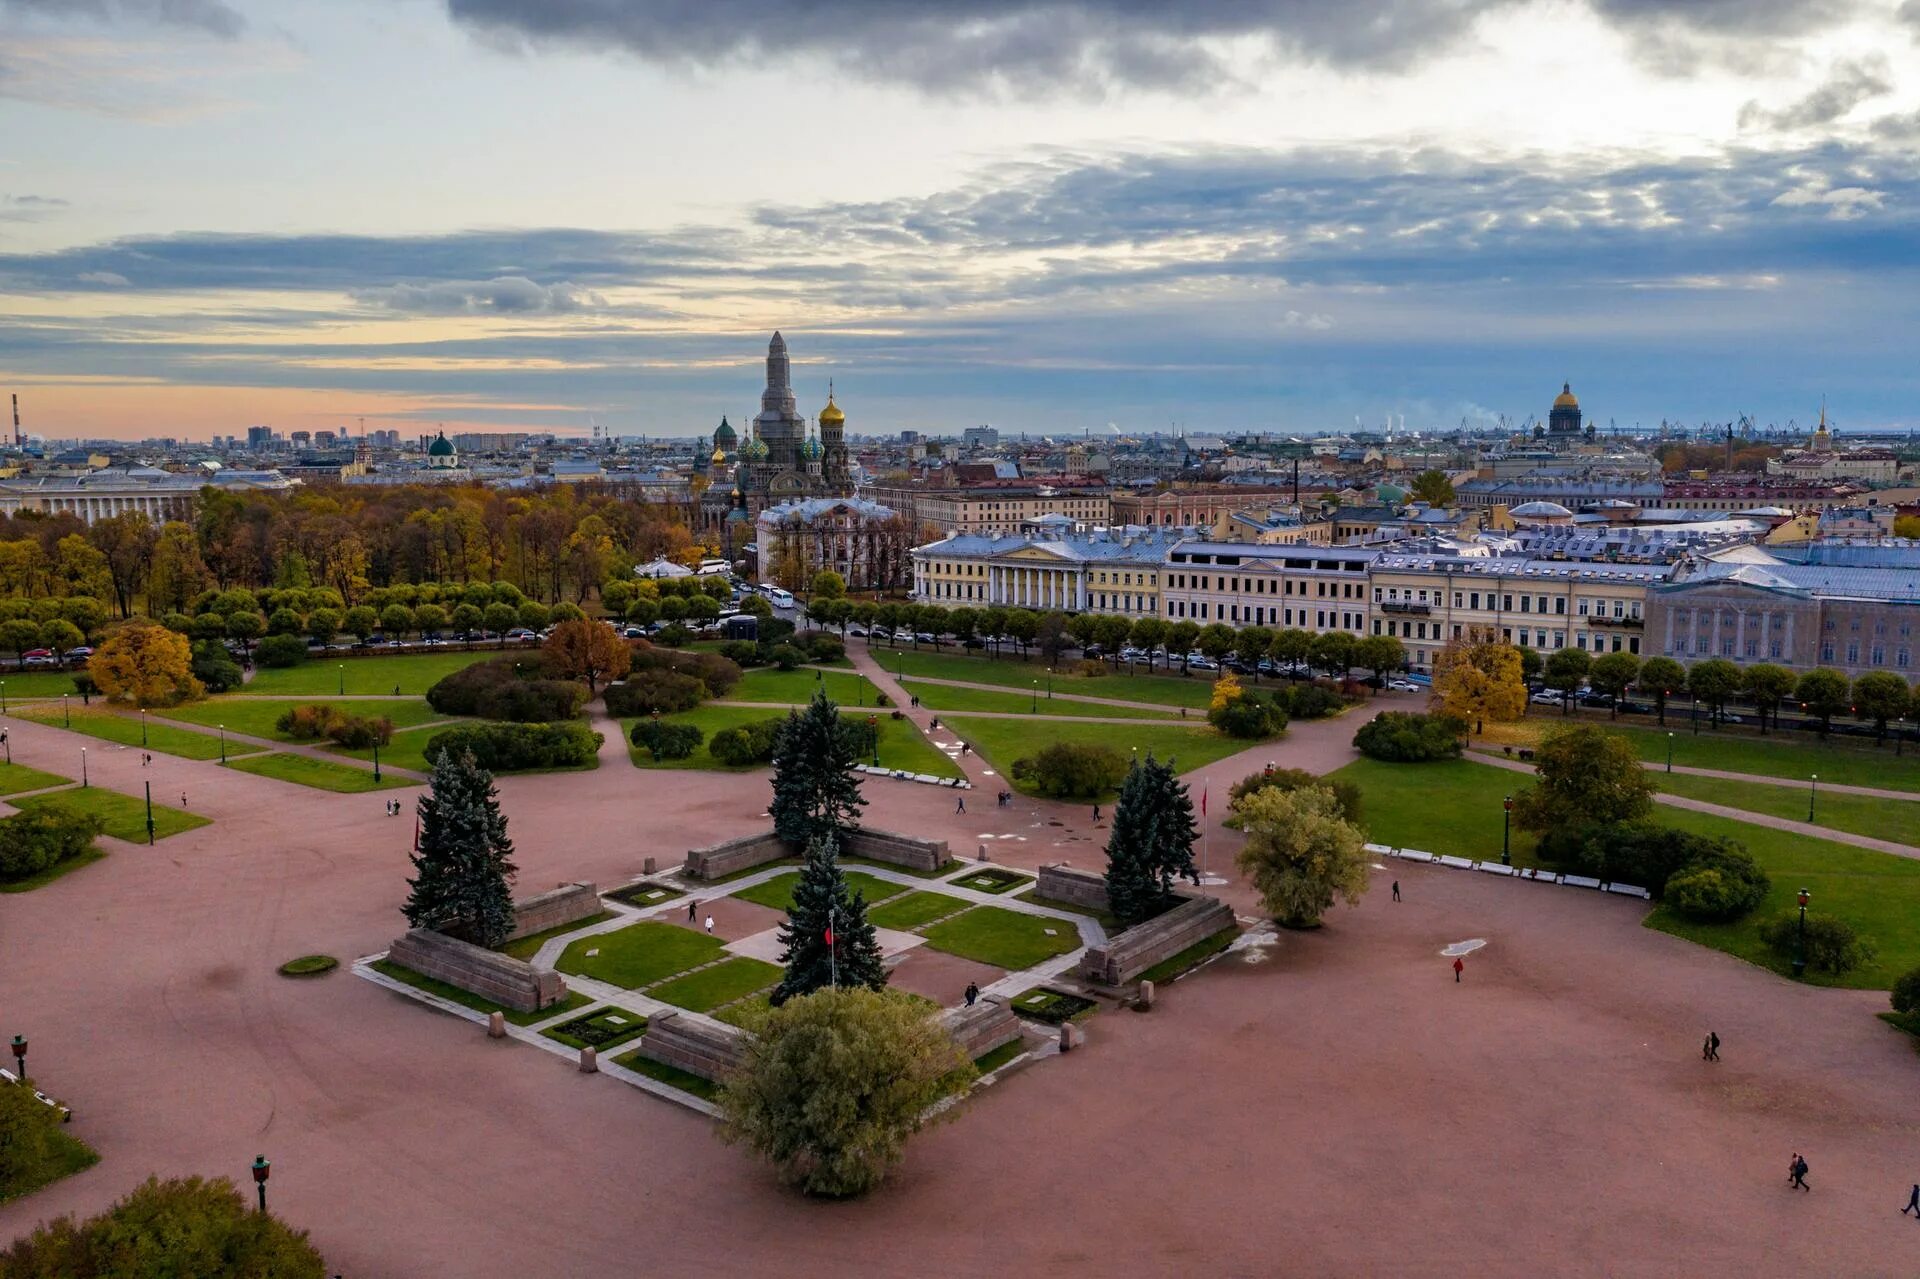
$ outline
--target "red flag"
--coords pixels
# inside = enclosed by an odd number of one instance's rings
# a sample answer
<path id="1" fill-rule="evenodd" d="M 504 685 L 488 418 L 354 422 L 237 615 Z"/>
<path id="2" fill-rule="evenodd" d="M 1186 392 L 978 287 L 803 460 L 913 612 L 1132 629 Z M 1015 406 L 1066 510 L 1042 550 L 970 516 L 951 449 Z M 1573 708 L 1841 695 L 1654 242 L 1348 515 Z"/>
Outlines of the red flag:
<path id="1" fill-rule="evenodd" d="M 825 930 L 824 937 L 825 944 L 832 946 L 834 943 L 834 938 L 831 926 Z"/>

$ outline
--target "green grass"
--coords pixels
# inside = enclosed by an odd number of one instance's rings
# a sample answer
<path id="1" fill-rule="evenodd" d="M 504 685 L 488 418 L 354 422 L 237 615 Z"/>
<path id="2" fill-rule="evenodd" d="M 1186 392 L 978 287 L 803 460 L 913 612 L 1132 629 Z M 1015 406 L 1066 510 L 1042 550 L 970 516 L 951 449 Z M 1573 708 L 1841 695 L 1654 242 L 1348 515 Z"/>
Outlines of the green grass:
<path id="1" fill-rule="evenodd" d="M 9 707 L 16 700 L 35 698 L 52 698 L 57 700 L 62 694 L 69 694 L 74 702 L 84 704 L 73 683 L 74 672 L 36 670 L 32 671 L 8 669 L 0 672 L 0 689 Z"/>
<path id="2" fill-rule="evenodd" d="M 60 808 L 91 813 L 101 818 L 105 835 L 137 843 L 146 842 L 145 803 L 143 798 L 95 787 L 50 792 L 13 801 L 15 806 L 24 811 L 49 808 Z M 156 802 L 153 807 L 156 840 L 211 824 L 211 819 Z"/>
<path id="3" fill-rule="evenodd" d="M 1920 843 L 1920 795 L 1913 801 L 1892 800 L 1820 790 L 1814 802 L 1814 824 L 1831 829 L 1908 845 Z M 1686 775 L 1660 773 L 1655 780 L 1662 791 L 1761 814 L 1803 822 L 1807 820 L 1809 792 L 1807 785 L 1786 786 Z"/>
<path id="4" fill-rule="evenodd" d="M 1371 842 L 1475 859 L 1499 858 L 1502 846 L 1503 798 L 1532 784 L 1530 777 L 1461 759 L 1404 765 L 1360 758 L 1330 776 L 1358 784 L 1364 793 L 1362 821 Z M 1511 833 L 1513 864 L 1521 866 L 1540 865 L 1534 857 L 1535 836 L 1516 827 Z"/>
<path id="5" fill-rule="evenodd" d="M 863 866 L 884 868 L 893 872 L 915 878 L 931 880 L 942 878 L 952 873 L 961 863 L 956 859 L 950 858 L 941 865 L 930 869 L 906 866 L 862 857 L 844 856 L 838 859 L 842 866 Z"/>
<path id="6" fill-rule="evenodd" d="M 720 1086 L 704 1078 L 681 1069 L 643 1057 L 637 1049 L 615 1059 L 615 1064 L 705 1100 L 714 1100 L 721 1090 Z"/>
<path id="7" fill-rule="evenodd" d="M 65 876 L 65 875 L 104 858 L 107 854 L 96 845 L 76 856 L 24 877 L 10 880 L 0 880 L 0 893 L 20 893 L 34 890 Z"/>
<path id="8" fill-rule="evenodd" d="M 411 698 L 358 701 L 330 701 L 324 697 L 292 698 L 282 699 L 226 695 L 153 713 L 213 730 L 223 725 L 228 732 L 286 742 L 297 740 L 278 730 L 276 723 L 281 715 L 302 705 L 329 704 L 348 714 L 364 717 L 387 717 L 398 730 L 449 718 L 434 711 L 422 698 Z"/>
<path id="9" fill-rule="evenodd" d="M 877 927 L 904 931 L 914 929 L 964 909 L 970 904 L 965 900 L 945 894 L 928 891 L 916 891 L 869 911 L 868 920 Z"/>
<path id="10" fill-rule="evenodd" d="M 0 797 L 69 784 L 72 779 L 17 764 L 0 763 Z"/>
<path id="11" fill-rule="evenodd" d="M 1099 1008 L 1095 1000 L 1045 987 L 1034 987 L 1015 996 L 1008 1001 L 1008 1006 L 1018 1015 L 1055 1026 L 1090 1015 Z"/>
<path id="12" fill-rule="evenodd" d="M 632 990 L 649 986 L 721 956 L 723 944 L 720 939 L 669 924 L 643 920 L 618 931 L 583 938 L 568 945 L 556 967 L 563 973 L 584 975 Z M 598 955 L 588 956 L 588 950 L 598 950 Z"/>
<path id="13" fill-rule="evenodd" d="M 530 961 L 545 942 L 559 936 L 589 927 L 613 918 L 613 912 L 603 910 L 593 915 L 540 932 L 506 942 L 498 948 L 499 952 L 518 959 Z"/>
<path id="14" fill-rule="evenodd" d="M 377 782 L 370 770 L 332 763 L 307 756 L 276 752 L 230 760 L 224 767 L 335 793 L 357 793 L 419 785 L 414 779 L 385 775 Z"/>
<path id="15" fill-rule="evenodd" d="M 452 648 L 446 651 L 374 657 L 345 657 L 331 654 L 288 668 L 258 670 L 242 691 L 254 695 L 290 696 L 313 700 L 340 694 L 343 678 L 345 694 L 421 696 L 438 680 L 469 665 L 502 655 L 491 648 L 468 652 Z"/>
<path id="16" fill-rule="evenodd" d="M 708 1014 L 716 1019 L 738 1027 L 750 1029 L 754 1021 L 771 1010 L 770 998 L 766 995 L 756 995 L 713 1010 Z"/>
<path id="17" fill-rule="evenodd" d="M 1033 682 L 1039 681 L 1044 701 L 1049 675 L 1045 664 L 1008 657 L 992 659 L 906 649 L 894 650 L 882 645 L 871 649 L 875 661 L 891 674 L 963 681 L 992 685 L 1030 692 Z M 1061 671 L 1050 675 L 1054 692 L 1150 703 L 1174 707 L 1206 708 L 1211 698 L 1211 676 L 1203 671 L 1186 678 L 1177 674 L 1173 674 L 1080 676 Z"/>
<path id="18" fill-rule="evenodd" d="M 416 728 L 395 732 L 389 744 L 378 749 L 382 768 L 390 766 L 422 773 L 431 773 L 431 766 L 425 758 L 424 751 L 434 735 L 444 728 Z M 326 746 L 328 752 L 371 763 L 374 753 L 372 748 L 349 750 L 335 746 Z"/>
<path id="19" fill-rule="evenodd" d="M 279 966 L 278 971 L 282 976 L 297 977 L 315 976 L 332 971 L 338 967 L 338 960 L 331 956 L 314 954 L 298 957 Z"/>
<path id="20" fill-rule="evenodd" d="M 727 694 L 725 700 L 803 706 L 811 700 L 817 688 L 824 686 L 830 699 L 852 712 L 861 708 L 875 708 L 878 690 L 863 676 L 847 671 L 819 671 L 803 668 L 785 672 L 769 667 L 751 669 L 737 686 Z"/>
<path id="21" fill-rule="evenodd" d="M 1014 894 L 1017 900 L 1027 901 L 1050 909 L 1083 916 L 1098 921 L 1109 934 L 1119 930 L 1119 921 L 1111 911 L 1100 910 L 1039 895 L 1036 887 Z"/>
<path id="22" fill-rule="evenodd" d="M 98 1162 L 99 1156 L 92 1148 L 68 1133 L 55 1122 L 48 1131 L 46 1147 L 41 1156 L 22 1166 L 10 1166 L 8 1174 L 0 1183 L 0 1205 L 23 1198 L 64 1178 L 84 1170 Z"/>
<path id="23" fill-rule="evenodd" d="M 1004 894 L 1016 888 L 1031 887 L 1034 882 L 1033 877 L 1006 868 L 988 865 L 975 867 L 946 881 L 950 884 L 980 892 L 995 894 Z"/>
<path id="24" fill-rule="evenodd" d="M 1665 766 L 1670 730 L 1674 765 L 1777 777 L 1805 782 L 1810 774 L 1818 774 L 1821 781 L 1878 788 L 1920 792 L 1920 750 L 1896 756 L 1891 746 L 1874 748 L 1869 739 L 1835 736 L 1823 745 L 1815 735 L 1797 731 L 1760 735 L 1755 727 L 1733 726 L 1693 733 L 1683 710 L 1678 716 L 1669 708 L 1669 729 L 1649 728 L 1590 716 L 1575 720 L 1622 733 L 1630 740 L 1642 760 Z M 1517 734 L 1528 741 L 1562 723 L 1558 717 L 1541 717 L 1517 726 L 1503 726 L 1505 735 Z"/>
<path id="25" fill-rule="evenodd" d="M 1151 967 L 1139 975 L 1138 981 L 1166 982 L 1184 973 L 1225 950 L 1239 934 L 1238 925 L 1231 925 Z"/>
<path id="26" fill-rule="evenodd" d="M 934 949 L 1012 971 L 1027 968 L 1047 959 L 1077 949 L 1081 944 L 1078 932 L 1069 921 L 1026 915 L 996 907 L 981 906 L 926 928 L 923 934 Z"/>
<path id="27" fill-rule="evenodd" d="M 630 757 L 637 767 L 653 769 L 686 769 L 741 772 L 768 767 L 761 763 L 733 769 L 711 756 L 706 744 L 716 732 L 784 714 L 784 707 L 722 706 L 709 704 L 678 714 L 662 717 L 671 722 L 692 724 L 702 729 L 703 743 L 687 759 L 654 761 L 646 750 L 632 745 L 630 733 L 635 719 L 620 720 L 621 731 L 627 740 Z M 886 712 L 878 712 L 879 754 L 881 766 L 944 777 L 959 777 L 963 774 L 952 761 L 923 738 L 909 720 L 892 720 Z M 859 762 L 871 763 L 871 758 Z"/>
<path id="28" fill-rule="evenodd" d="M 631 906 L 642 908 L 660 904 L 685 895 L 682 891 L 665 884 L 644 880 L 607 891 L 604 896 Z"/>
<path id="29" fill-rule="evenodd" d="M 650 988 L 647 993 L 650 997 L 696 1012 L 704 1012 L 771 987 L 782 978 L 782 969 L 776 965 L 745 957 L 730 959 Z"/>
<path id="30" fill-rule="evenodd" d="M 547 1020 L 593 1002 L 587 995 L 572 991 L 559 1003 L 531 1012 L 521 1012 L 507 1009 L 491 1001 L 383 958 L 372 963 L 369 967 L 380 973 L 419 990 L 482 1013 L 502 1012 L 506 1021 L 517 1026 L 526 1026 Z"/>
<path id="31" fill-rule="evenodd" d="M 1104 705 L 1094 702 L 1072 700 L 1065 696 L 1047 697 L 1043 690 L 1036 700 L 1031 692 L 983 690 L 909 680 L 902 685 L 911 693 L 918 696 L 926 709 L 942 712 L 981 712 L 1031 714 L 1046 716 L 1124 718 L 1164 720 L 1173 715 L 1175 711 Z"/>
<path id="32" fill-rule="evenodd" d="M 1258 744 L 1252 741 L 1230 738 L 1199 722 L 1191 728 L 1175 723 L 1141 721 L 1137 726 L 1033 720 L 955 717 L 943 721 L 986 758 L 1010 787 L 1023 793 L 1031 793 L 1026 784 L 1011 778 L 1010 769 L 1016 759 L 1033 754 L 1051 742 L 1108 745 L 1126 757 L 1135 747 L 1143 755 L 1151 752 L 1160 759 L 1174 758 L 1177 770 L 1187 772 Z"/>
<path id="33" fill-rule="evenodd" d="M 975 1069 L 982 1076 L 989 1074 L 1007 1064 L 1026 1051 L 1023 1039 L 1017 1038 L 974 1060 Z"/>
<path id="34" fill-rule="evenodd" d="M 731 895 L 738 898 L 784 912 L 790 909 L 793 891 L 800 879 L 800 871 L 791 871 Z M 850 889 L 856 888 L 863 892 L 869 904 L 906 892 L 904 886 L 856 871 L 843 871 L 843 876 Z"/>
<path id="35" fill-rule="evenodd" d="M 574 1048 L 592 1047 L 599 1051 L 611 1048 L 639 1037 L 647 1029 L 647 1019 L 638 1013 L 612 1006 L 602 1006 L 587 1013 L 541 1030 L 543 1036 Z"/>
<path id="36" fill-rule="evenodd" d="M 29 712 L 14 712 L 18 717 L 53 727 L 69 727 L 71 731 L 138 749 L 144 749 L 198 760 L 217 759 L 222 751 L 217 736 L 170 725 L 149 711 L 144 747 L 141 719 L 137 712 L 119 714 L 101 709 L 72 711 L 69 724 L 58 708 L 41 707 Z"/>

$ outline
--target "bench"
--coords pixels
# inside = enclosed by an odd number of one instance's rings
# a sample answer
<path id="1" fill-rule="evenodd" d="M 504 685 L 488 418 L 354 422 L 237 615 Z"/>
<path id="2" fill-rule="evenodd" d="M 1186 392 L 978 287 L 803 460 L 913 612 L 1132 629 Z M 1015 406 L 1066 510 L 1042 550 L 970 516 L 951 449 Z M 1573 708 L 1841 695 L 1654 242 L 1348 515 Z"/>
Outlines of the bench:
<path id="1" fill-rule="evenodd" d="M 1602 885 L 1599 879 L 1582 876 L 1567 874 L 1561 876 L 1560 882 L 1565 885 L 1585 888 L 1600 889 Z"/>
<path id="2" fill-rule="evenodd" d="M 1223 902 L 1210 896 L 1183 897 L 1179 905 L 1152 919 L 1116 934 L 1102 945 L 1089 948 L 1080 968 L 1085 979 L 1114 988 L 1129 983 L 1147 970 L 1235 924 L 1234 912 Z"/>
<path id="3" fill-rule="evenodd" d="M 675 1010 L 653 1014 L 636 1050 L 641 1056 L 718 1083 L 741 1064 L 749 1035 L 744 1030 L 717 1021 L 695 1022 Z"/>
<path id="4" fill-rule="evenodd" d="M 537 968 L 521 960 L 425 928 L 413 928 L 390 946 L 386 958 L 391 962 L 518 1012 L 533 1012 L 563 1001 L 568 993 L 563 978 L 554 970 Z"/>
<path id="5" fill-rule="evenodd" d="M 1505 876 L 1512 876 L 1517 873 L 1513 867 L 1496 862 L 1484 861 L 1477 863 L 1476 868 L 1482 872 Z"/>
<path id="6" fill-rule="evenodd" d="M 1632 896 L 1644 900 L 1651 900 L 1651 894 L 1649 890 L 1638 886 L 1620 883 L 1609 883 L 1604 886 L 1604 891 L 1615 894 Z"/>
<path id="7" fill-rule="evenodd" d="M 1413 849 L 1402 848 L 1396 851 L 1395 855 L 1401 859 L 1418 862 L 1431 862 L 1435 861 L 1435 855 L 1425 851 Z"/>
<path id="8" fill-rule="evenodd" d="M 1441 855 L 1432 859 L 1440 864 L 1456 868 L 1471 869 L 1475 864 L 1472 860 L 1450 855 Z"/>

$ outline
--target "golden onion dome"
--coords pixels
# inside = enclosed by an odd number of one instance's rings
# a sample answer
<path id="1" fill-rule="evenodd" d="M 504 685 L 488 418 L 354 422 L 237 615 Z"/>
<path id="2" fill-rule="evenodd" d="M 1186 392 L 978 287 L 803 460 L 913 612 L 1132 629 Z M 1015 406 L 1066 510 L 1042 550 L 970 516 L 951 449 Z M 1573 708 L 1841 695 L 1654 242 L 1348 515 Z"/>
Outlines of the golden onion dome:
<path id="1" fill-rule="evenodd" d="M 820 412 L 818 420 L 821 425 L 844 425 L 845 417 L 843 411 L 839 409 L 830 392 L 829 404 Z"/>
<path id="2" fill-rule="evenodd" d="M 1578 408 L 1578 400 L 1571 392 L 1569 383 L 1563 383 L 1563 391 L 1554 401 L 1553 408 Z"/>
<path id="3" fill-rule="evenodd" d="M 724 448 L 716 447 L 713 451 L 710 460 L 712 464 L 724 464 L 726 460 L 726 452 Z"/>

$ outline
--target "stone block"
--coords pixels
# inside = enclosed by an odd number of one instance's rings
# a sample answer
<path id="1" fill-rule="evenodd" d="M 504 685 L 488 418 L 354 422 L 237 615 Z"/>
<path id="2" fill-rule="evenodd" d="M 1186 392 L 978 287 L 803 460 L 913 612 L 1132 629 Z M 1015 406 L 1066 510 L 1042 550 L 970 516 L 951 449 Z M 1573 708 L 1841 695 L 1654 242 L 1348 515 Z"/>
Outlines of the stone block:
<path id="1" fill-rule="evenodd" d="M 1149 980 L 1144 980 L 1139 983 L 1138 996 L 1138 1004 L 1143 1009 L 1151 1009 L 1156 1001 L 1156 986 L 1154 982 Z"/>
<path id="2" fill-rule="evenodd" d="M 1209 896 L 1192 896 L 1161 915 L 1112 936 L 1105 944 L 1087 949 L 1080 968 L 1085 979 L 1106 986 L 1123 986 L 1145 971 L 1213 935 L 1235 925 L 1235 914 L 1223 901 Z"/>
<path id="3" fill-rule="evenodd" d="M 1069 1021 L 1062 1024 L 1060 1030 L 1059 1046 L 1062 1053 L 1068 1052 L 1077 1047 L 1084 1045 L 1086 1038 L 1085 1032 L 1081 1026 L 1074 1022 Z"/>
<path id="4" fill-rule="evenodd" d="M 685 873 L 688 878 L 699 880 L 712 880 L 779 860 L 789 855 L 789 850 L 783 841 L 770 830 L 690 851 L 686 857 Z"/>
<path id="5" fill-rule="evenodd" d="M 868 827 L 860 827 L 850 835 L 846 851 L 848 855 L 917 870 L 934 870 L 952 859 L 948 841 L 931 841 Z"/>
<path id="6" fill-rule="evenodd" d="M 582 1047 L 579 1051 L 579 1063 L 578 1068 L 581 1073 L 597 1073 L 597 1050 L 591 1045 Z"/>
<path id="7" fill-rule="evenodd" d="M 976 1059 L 1021 1036 L 1021 1023 L 1002 997 L 990 995 L 983 998 L 970 1007 L 964 1006 L 947 1010 L 941 1016 L 941 1022 L 969 1060 Z"/>
<path id="8" fill-rule="evenodd" d="M 714 1082 L 719 1082 L 742 1062 L 748 1033 L 738 1028 L 718 1021 L 694 1021 L 675 1010 L 652 1015 L 637 1050 L 643 1057 L 684 1070 Z"/>
<path id="9" fill-rule="evenodd" d="M 516 1012 L 534 1012 L 563 1000 L 568 992 L 560 975 L 549 969 L 538 969 L 525 962 L 427 929 L 416 928 L 394 941 L 386 957 L 393 963 L 475 994 Z"/>
<path id="10" fill-rule="evenodd" d="M 498 1010 L 488 1014 L 487 1029 L 490 1038 L 500 1039 L 506 1037 L 506 1026 L 504 1014 Z"/>
<path id="11" fill-rule="evenodd" d="M 657 858 L 653 856 L 648 856 L 643 859 L 643 875 L 647 876 L 651 876 L 657 873 Z"/>
<path id="12" fill-rule="evenodd" d="M 560 886 L 553 890 L 514 902 L 515 928 L 506 940 L 511 941 L 589 918 L 603 910 L 596 885 L 580 882 Z"/>
<path id="13" fill-rule="evenodd" d="M 1104 876 L 1099 873 L 1072 868 L 1068 863 L 1063 862 L 1039 867 L 1034 896 L 1094 910 L 1107 911 L 1110 907 Z"/>

